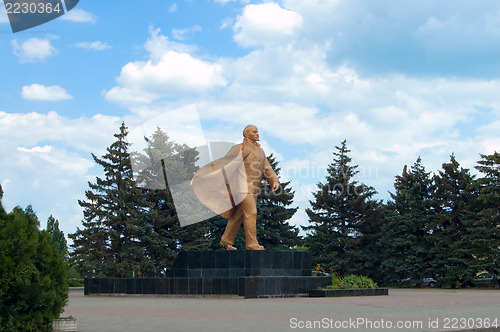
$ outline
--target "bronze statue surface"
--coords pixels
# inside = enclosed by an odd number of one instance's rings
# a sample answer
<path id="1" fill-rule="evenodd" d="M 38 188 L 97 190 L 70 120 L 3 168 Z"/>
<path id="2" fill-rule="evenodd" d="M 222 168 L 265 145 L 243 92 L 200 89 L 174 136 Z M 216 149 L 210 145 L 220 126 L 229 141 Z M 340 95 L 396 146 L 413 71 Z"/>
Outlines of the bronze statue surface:
<path id="1" fill-rule="evenodd" d="M 228 250 L 236 250 L 233 244 L 238 231 L 242 224 L 244 224 L 246 249 L 257 250 L 264 250 L 263 246 L 259 245 L 256 232 L 256 225 L 257 209 L 256 205 L 262 179 L 266 180 L 275 192 L 279 187 L 279 180 L 268 161 L 263 150 L 258 142 L 260 138 L 257 127 L 250 125 L 243 130 L 243 143 L 233 146 L 225 156 L 208 164 L 197 171 L 191 182 L 191 189 L 200 202 L 215 212 L 228 220 L 225 230 L 219 243 Z"/>

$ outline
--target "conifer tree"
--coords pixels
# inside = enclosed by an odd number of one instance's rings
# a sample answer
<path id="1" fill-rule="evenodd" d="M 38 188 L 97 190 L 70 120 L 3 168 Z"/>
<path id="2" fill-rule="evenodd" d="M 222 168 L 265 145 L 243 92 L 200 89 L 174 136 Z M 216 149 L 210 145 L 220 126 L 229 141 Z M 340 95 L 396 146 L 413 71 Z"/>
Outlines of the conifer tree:
<path id="1" fill-rule="evenodd" d="M 478 260 L 480 270 L 486 270 L 493 274 L 500 275 L 500 173 L 500 153 L 494 152 L 493 154 L 487 155 L 482 154 L 481 159 L 477 164 L 476 169 L 484 175 L 477 182 L 480 189 L 480 208 L 476 231 L 473 236 L 474 244 L 474 255 Z"/>
<path id="2" fill-rule="evenodd" d="M 374 222 L 372 216 L 377 210 L 377 203 L 371 200 L 372 196 L 376 193 L 374 188 L 359 183 L 353 179 L 357 173 L 356 166 L 351 165 L 351 159 L 348 155 L 349 151 L 346 145 L 345 139 L 334 154 L 334 158 L 327 170 L 326 183 L 317 183 L 318 191 L 313 193 L 314 201 L 310 201 L 311 209 L 306 209 L 311 225 L 302 228 L 310 232 L 306 238 L 306 245 L 310 248 L 315 262 L 334 269 L 338 274 L 362 273 L 365 262 L 361 249 L 363 234 L 362 228 L 369 229 L 367 223 Z"/>
<path id="3" fill-rule="evenodd" d="M 6 213 L 4 209 L 2 204 L 3 192 L 2 186 L 0 184 L 0 218 L 2 218 Z"/>
<path id="4" fill-rule="evenodd" d="M 409 277 L 419 278 L 424 274 L 430 273 L 429 263 L 429 229 L 433 216 L 432 202 L 433 182 L 429 172 L 425 172 L 425 168 L 421 163 L 421 158 L 419 157 L 408 172 L 406 165 L 401 176 L 396 176 L 395 186 L 395 193 L 391 193 L 392 201 L 387 202 L 387 212 L 386 221 L 382 228 L 382 235 L 379 244 L 385 248 L 385 258 L 381 265 L 387 283 L 394 283 L 399 280 Z"/>
<path id="5" fill-rule="evenodd" d="M 272 191 L 269 185 L 266 181 L 262 181 L 257 203 L 257 231 L 259 243 L 267 249 L 289 249 L 297 245 L 301 245 L 301 239 L 299 236 L 299 230 L 296 226 L 292 226 L 287 222 L 296 212 L 298 208 L 292 208 L 288 207 L 293 203 L 294 193 L 289 187 L 290 181 L 280 183 L 279 189 L 275 192 Z M 271 154 L 267 159 L 278 177 L 281 170 L 275 157 Z"/>
<path id="6" fill-rule="evenodd" d="M 66 256 L 67 252 L 67 242 L 65 238 L 64 234 L 59 228 L 59 221 L 56 219 L 51 215 L 50 215 L 47 221 L 46 231 L 52 236 L 51 244 L 55 246 L 58 250 L 59 252 L 65 256 Z"/>
<path id="7" fill-rule="evenodd" d="M 384 259 L 384 252 L 386 248 L 378 242 L 382 234 L 382 227 L 385 222 L 385 207 L 381 201 L 370 200 L 364 203 L 366 212 L 363 222 L 360 225 L 360 233 L 362 234 L 358 248 L 359 254 L 362 259 L 362 264 L 357 273 L 367 276 L 373 279 L 374 281 L 382 283 L 383 281 L 383 274 L 381 269 L 381 265 Z"/>
<path id="8" fill-rule="evenodd" d="M 147 189 L 143 191 L 144 196 L 150 205 L 147 215 L 147 228 L 143 238 L 147 253 L 155 267 L 155 275 L 162 275 L 173 263 L 179 250 L 202 250 L 208 248 L 209 243 L 206 234 L 208 230 L 208 225 L 206 221 L 183 227 L 180 226 L 178 217 L 171 191 L 171 187 L 187 181 L 188 184 L 197 169 L 195 164 L 198 154 L 195 149 L 171 141 L 168 135 L 159 128 L 150 137 L 145 138 L 147 146 L 141 154 L 133 155 L 134 161 L 140 170 L 137 175 L 137 183 Z M 167 180 L 165 177 L 167 173 L 171 175 Z M 176 193 L 182 196 L 182 191 Z"/>
<path id="9" fill-rule="evenodd" d="M 430 237 L 432 241 L 432 257 L 431 266 L 433 273 L 439 274 L 444 283 L 453 287 L 462 284 L 467 280 L 475 276 L 478 268 L 474 256 L 474 234 L 478 232 L 477 221 L 477 203 L 478 191 L 473 178 L 468 169 L 461 168 L 455 157 L 451 155 L 450 162 L 442 165 L 443 170 L 434 176 L 435 190 L 433 194 L 433 204 L 435 211 Z"/>
<path id="10" fill-rule="evenodd" d="M 145 216 L 149 206 L 143 197 L 141 190 L 136 187 L 133 177 L 129 153 L 129 143 L 125 140 L 128 133 L 126 125 L 122 123 L 119 133 L 115 134 L 116 141 L 107 148 L 107 153 L 100 158 L 92 154 L 94 161 L 104 169 L 104 178 L 97 177 L 95 183 L 89 183 L 90 190 L 85 192 L 86 200 L 80 200 L 79 203 L 84 209 L 83 229 L 79 229 L 73 234 L 68 235 L 73 239 L 73 246 L 72 259 L 75 266 L 83 276 L 103 276 L 126 277 L 149 275 L 153 269 L 141 241 L 144 232 Z"/>

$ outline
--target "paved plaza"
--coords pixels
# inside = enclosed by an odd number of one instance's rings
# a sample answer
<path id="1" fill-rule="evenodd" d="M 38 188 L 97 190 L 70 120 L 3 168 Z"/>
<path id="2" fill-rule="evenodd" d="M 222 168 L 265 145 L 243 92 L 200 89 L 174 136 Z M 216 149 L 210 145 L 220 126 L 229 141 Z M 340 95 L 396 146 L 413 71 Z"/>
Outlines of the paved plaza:
<path id="1" fill-rule="evenodd" d="M 389 296 L 329 298 L 274 298 L 246 299 L 234 297 L 218 298 L 147 296 L 84 296 L 81 288 L 70 289 L 69 302 L 62 317 L 71 315 L 77 319 L 77 332 L 87 332 L 114 331 L 118 332 L 133 331 L 149 332 L 160 331 L 177 331 L 216 332 L 234 331 L 271 332 L 307 330 L 318 331 L 332 330 L 337 331 L 455 331 L 474 330 L 490 326 L 495 323 L 500 324 L 500 289 L 389 289 Z M 500 331 L 490 327 L 487 331 Z"/>

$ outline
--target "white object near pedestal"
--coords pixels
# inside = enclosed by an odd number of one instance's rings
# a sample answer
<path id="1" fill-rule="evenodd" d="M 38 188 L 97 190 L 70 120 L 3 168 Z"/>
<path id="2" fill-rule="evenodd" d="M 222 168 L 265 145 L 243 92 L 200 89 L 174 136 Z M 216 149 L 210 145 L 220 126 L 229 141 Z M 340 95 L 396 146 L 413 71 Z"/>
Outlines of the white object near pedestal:
<path id="1" fill-rule="evenodd" d="M 53 320 L 52 327 L 52 331 L 55 332 L 76 332 L 77 328 L 76 322 L 76 318 L 70 317 L 60 317 L 62 318 L 55 319 Z"/>

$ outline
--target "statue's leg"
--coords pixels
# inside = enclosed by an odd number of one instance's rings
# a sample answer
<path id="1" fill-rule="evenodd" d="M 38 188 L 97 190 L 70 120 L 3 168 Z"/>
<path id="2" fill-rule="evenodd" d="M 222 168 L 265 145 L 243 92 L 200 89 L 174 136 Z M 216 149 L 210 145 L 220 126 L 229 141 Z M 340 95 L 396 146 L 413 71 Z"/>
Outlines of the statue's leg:
<path id="1" fill-rule="evenodd" d="M 255 250 L 264 250 L 263 246 L 259 245 L 257 238 L 256 224 L 257 212 L 256 203 L 257 195 L 248 195 L 242 203 L 243 216 L 243 220 L 245 235 L 246 249 Z"/>
<path id="2" fill-rule="evenodd" d="M 220 243 L 224 247 L 229 250 L 233 250 L 237 249 L 232 246 L 234 242 L 236 236 L 243 221 L 243 213 L 240 207 L 238 206 L 233 214 L 230 219 L 228 219 L 224 233 L 221 238 Z"/>

